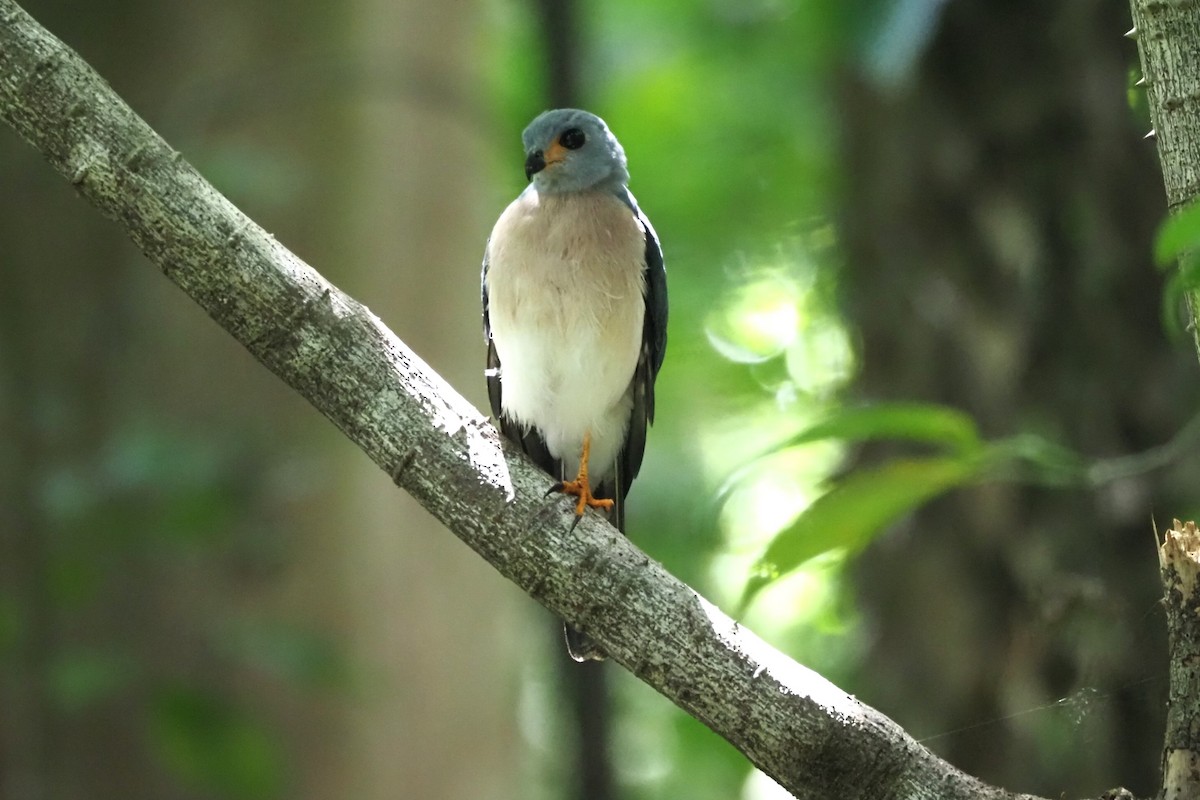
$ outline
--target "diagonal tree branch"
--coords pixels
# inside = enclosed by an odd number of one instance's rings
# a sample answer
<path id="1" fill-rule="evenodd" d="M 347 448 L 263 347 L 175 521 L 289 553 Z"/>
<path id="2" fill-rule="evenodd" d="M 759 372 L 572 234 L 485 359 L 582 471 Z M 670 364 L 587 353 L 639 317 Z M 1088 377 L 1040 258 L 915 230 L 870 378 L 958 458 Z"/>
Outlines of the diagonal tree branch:
<path id="1" fill-rule="evenodd" d="M 465 543 L 545 607 L 593 633 L 613 659 L 724 737 L 798 798 L 857 800 L 1037 800 L 995 789 L 959 772 L 912 740 L 894 722 L 763 643 L 675 578 L 598 517 L 589 516 L 572 534 L 558 501 L 542 499 L 550 479 L 500 439 L 494 427 L 391 333 L 367 308 L 339 291 L 234 207 L 141 120 L 81 58 L 45 30 L 11 0 L 0 0 L 0 115 L 105 215 L 119 222 L 144 254 L 256 357 L 309 401 Z"/>

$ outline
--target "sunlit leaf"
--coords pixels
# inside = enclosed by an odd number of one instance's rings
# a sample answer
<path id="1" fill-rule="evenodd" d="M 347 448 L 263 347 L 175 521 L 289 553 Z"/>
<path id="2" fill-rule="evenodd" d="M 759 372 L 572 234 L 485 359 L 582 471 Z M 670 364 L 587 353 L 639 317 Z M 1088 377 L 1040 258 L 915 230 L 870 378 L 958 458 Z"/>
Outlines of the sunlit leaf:
<path id="1" fill-rule="evenodd" d="M 815 396 L 826 396 L 847 383 L 854 375 L 858 366 L 853 346 L 846 328 L 836 318 L 818 313 L 810 316 L 803 335 L 796 338 L 786 350 L 785 355 L 787 370 L 793 386 Z"/>
<path id="2" fill-rule="evenodd" d="M 705 331 L 712 346 L 724 357 L 737 363 L 755 364 L 777 356 L 796 338 L 800 323 L 801 290 L 794 282 L 780 275 L 769 275 L 744 284 L 725 292 L 721 305 L 711 312 L 705 326 Z"/>
<path id="3" fill-rule="evenodd" d="M 806 509 L 791 526 L 776 536 L 759 562 L 757 573 L 748 582 L 741 599 L 741 609 L 745 609 L 762 588 L 819 554 L 835 548 L 860 549 L 892 522 L 933 497 L 975 477 L 986 463 L 979 458 L 930 458 L 892 461 L 880 467 L 858 471 L 850 475 Z"/>
<path id="4" fill-rule="evenodd" d="M 714 495 L 714 514 L 722 507 L 736 489 L 762 460 L 794 447 L 826 440 L 837 440 L 854 442 L 884 439 L 905 440 L 941 446 L 960 455 L 980 453 L 985 446 L 972 416 L 953 408 L 932 404 L 890 403 L 867 406 L 834 408 L 817 422 L 793 436 L 773 446 L 730 474 Z"/>

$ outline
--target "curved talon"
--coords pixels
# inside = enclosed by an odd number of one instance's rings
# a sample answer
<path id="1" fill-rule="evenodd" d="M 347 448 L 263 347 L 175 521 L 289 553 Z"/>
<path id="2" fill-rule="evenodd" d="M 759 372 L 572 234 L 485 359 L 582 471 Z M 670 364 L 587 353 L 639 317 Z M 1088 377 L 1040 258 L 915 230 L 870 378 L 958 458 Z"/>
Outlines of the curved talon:
<path id="1" fill-rule="evenodd" d="M 597 498 L 593 495 L 585 471 L 578 480 L 562 482 L 553 487 L 559 492 L 579 498 L 577 499 L 575 514 L 581 517 L 587 507 L 609 510 L 614 506 L 614 500 Z"/>

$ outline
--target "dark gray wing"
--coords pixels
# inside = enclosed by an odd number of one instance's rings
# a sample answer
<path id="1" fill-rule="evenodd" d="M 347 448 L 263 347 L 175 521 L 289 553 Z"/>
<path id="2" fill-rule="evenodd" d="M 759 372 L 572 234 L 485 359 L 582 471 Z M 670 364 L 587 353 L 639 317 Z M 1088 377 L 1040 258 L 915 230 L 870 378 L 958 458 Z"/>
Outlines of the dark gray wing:
<path id="1" fill-rule="evenodd" d="M 489 262 L 490 242 L 485 251 L 481 274 L 481 293 L 484 335 L 487 346 L 487 359 L 485 373 L 491 412 L 502 433 L 519 447 L 540 467 L 559 480 L 563 480 L 561 463 L 550 454 L 544 441 L 535 429 L 523 430 L 521 426 L 503 414 L 502 395 L 502 372 L 500 360 L 496 350 L 490 326 L 487 279 Z"/>
<path id="2" fill-rule="evenodd" d="M 665 355 L 668 306 L 665 266 L 657 236 L 649 220 L 633 205 L 634 210 L 645 235 L 645 310 L 641 350 L 631 385 L 633 404 L 624 446 L 618 458 L 615 483 L 618 488 L 616 518 L 619 528 L 623 530 L 624 514 L 623 501 L 640 468 L 644 456 L 647 428 L 653 422 L 655 406 L 654 385 Z"/>

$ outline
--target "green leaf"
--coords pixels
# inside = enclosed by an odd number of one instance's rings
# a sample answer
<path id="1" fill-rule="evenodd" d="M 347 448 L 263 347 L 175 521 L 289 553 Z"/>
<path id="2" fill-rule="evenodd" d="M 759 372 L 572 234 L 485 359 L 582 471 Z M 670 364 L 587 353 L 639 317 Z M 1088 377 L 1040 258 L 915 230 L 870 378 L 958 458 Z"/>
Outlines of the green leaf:
<path id="1" fill-rule="evenodd" d="M 898 439 L 943 446 L 958 455 L 965 456 L 983 453 L 985 446 L 973 418 L 960 410 L 935 404 L 901 403 L 885 403 L 875 405 L 839 408 L 829 412 L 817 422 L 794 436 L 771 447 L 729 474 L 714 495 L 710 518 L 714 519 L 734 491 L 754 468 L 764 460 L 791 448 L 826 440 L 861 441 L 884 439 Z"/>
<path id="2" fill-rule="evenodd" d="M 823 419 L 783 444 L 779 450 L 826 439 L 857 441 L 880 439 L 901 439 L 945 446 L 959 453 L 978 451 L 983 444 L 973 417 L 957 409 L 931 404 L 886 403 L 877 405 L 841 408 L 829 414 Z"/>
<path id="3" fill-rule="evenodd" d="M 1155 243 L 1155 260 L 1160 268 L 1166 268 L 1172 265 L 1181 255 L 1190 250 L 1200 248 L 1200 204 L 1193 204 L 1170 216 L 1160 227 Z"/>
<path id="4" fill-rule="evenodd" d="M 1179 271 L 1181 286 L 1186 291 L 1193 292 L 1200 288 L 1200 252 L 1193 250 L 1188 250 L 1179 258 Z"/>
<path id="5" fill-rule="evenodd" d="M 933 497 L 974 478 L 984 466 L 986 460 L 975 458 L 929 458 L 892 461 L 880 467 L 856 471 L 810 505 L 791 526 L 776 536 L 759 562 L 756 574 L 747 582 L 739 607 L 743 612 L 762 588 L 800 566 L 813 557 L 834 548 L 860 549 L 892 522 Z"/>
<path id="6" fill-rule="evenodd" d="M 1011 480 L 1040 485 L 1061 487 L 1082 485 L 1086 482 L 1089 463 L 1082 455 L 1047 437 L 1033 433 L 1023 433 L 991 444 L 988 454 L 988 468 L 990 477 L 1002 480 Z"/>

